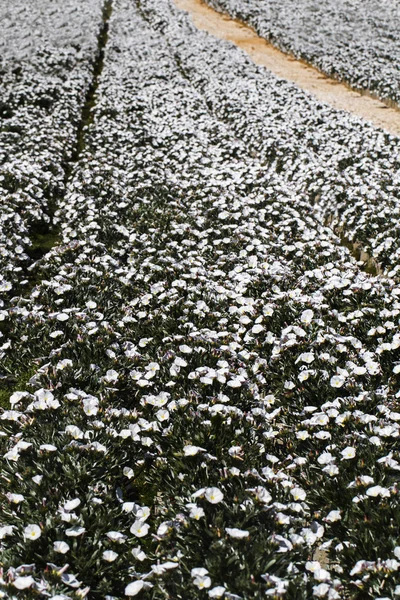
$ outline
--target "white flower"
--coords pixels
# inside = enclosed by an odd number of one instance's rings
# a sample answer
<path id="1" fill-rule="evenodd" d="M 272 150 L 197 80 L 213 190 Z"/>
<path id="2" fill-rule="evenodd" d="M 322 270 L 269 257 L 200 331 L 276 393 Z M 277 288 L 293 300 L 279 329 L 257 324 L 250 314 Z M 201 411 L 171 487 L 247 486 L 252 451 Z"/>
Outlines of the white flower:
<path id="1" fill-rule="evenodd" d="M 69 315 L 65 313 L 61 312 L 56 315 L 57 320 L 61 322 L 65 321 L 69 319 Z"/>
<path id="2" fill-rule="evenodd" d="M 243 454 L 243 451 L 241 446 L 233 446 L 229 448 L 228 453 L 229 455 L 233 457 L 238 458 Z"/>
<path id="3" fill-rule="evenodd" d="M 369 438 L 369 442 L 378 447 L 382 445 L 382 443 L 381 439 L 377 436 L 372 436 Z"/>
<path id="4" fill-rule="evenodd" d="M 215 487 L 205 488 L 205 497 L 207 501 L 213 504 L 216 504 L 222 501 L 224 497 L 223 493 L 217 488 Z"/>
<path id="5" fill-rule="evenodd" d="M 310 571 L 310 572 L 314 573 L 316 570 L 321 568 L 321 566 L 319 561 L 307 561 L 305 565 L 306 570 Z"/>
<path id="6" fill-rule="evenodd" d="M 202 567 L 198 567 L 196 568 L 192 568 L 191 573 L 191 577 L 193 578 L 197 576 L 204 576 L 208 574 L 208 570 Z"/>
<path id="7" fill-rule="evenodd" d="M 298 380 L 301 382 L 305 381 L 309 379 L 310 374 L 312 374 L 312 371 L 308 370 L 304 370 L 300 372 L 298 376 Z"/>
<path id="8" fill-rule="evenodd" d="M 339 470 L 337 466 L 333 464 L 329 464 L 323 468 L 322 471 L 326 473 L 330 476 L 332 477 L 338 474 L 339 472 Z"/>
<path id="9" fill-rule="evenodd" d="M 207 451 L 203 448 L 196 446 L 192 445 L 188 445 L 184 447 L 184 455 L 187 456 L 193 456 L 197 454 L 199 452 L 203 452 Z"/>
<path id="10" fill-rule="evenodd" d="M 241 387 L 242 383 L 242 382 L 239 378 L 236 378 L 229 380 L 227 383 L 228 386 L 232 388 L 237 388 Z"/>
<path id="11" fill-rule="evenodd" d="M 25 499 L 23 495 L 19 494 L 11 493 L 7 493 L 6 496 L 9 501 L 10 502 L 14 504 L 20 504 Z"/>
<path id="12" fill-rule="evenodd" d="M 192 353 L 193 349 L 188 346 L 184 344 L 184 345 L 179 346 L 179 350 L 183 353 L 185 354 L 189 354 Z"/>
<path id="13" fill-rule="evenodd" d="M 177 568 L 179 565 L 178 563 L 170 561 L 166 561 L 165 563 L 154 565 L 152 565 L 151 569 L 154 574 L 159 575 L 163 575 L 166 571 Z"/>
<path id="14" fill-rule="evenodd" d="M 143 521 L 143 522 L 147 520 L 150 515 L 150 508 L 146 506 L 144 506 L 138 508 L 136 513 L 137 519 Z"/>
<path id="15" fill-rule="evenodd" d="M 359 480 L 360 484 L 364 485 L 368 485 L 374 483 L 374 479 L 371 476 L 363 475 L 359 477 Z"/>
<path id="16" fill-rule="evenodd" d="M 308 325 L 309 324 L 310 324 L 313 318 L 314 314 L 312 310 L 308 309 L 304 311 L 303 311 L 300 318 L 301 322 Z"/>
<path id="17" fill-rule="evenodd" d="M 57 363 L 56 368 L 58 370 L 64 370 L 67 368 L 72 366 L 73 364 L 72 360 L 68 359 L 63 359 Z"/>
<path id="18" fill-rule="evenodd" d="M 331 578 L 329 571 L 326 571 L 328 570 L 321 568 L 319 568 L 314 571 L 314 578 L 318 581 L 329 581 Z"/>
<path id="19" fill-rule="evenodd" d="M 257 324 L 252 327 L 252 332 L 253 334 L 257 334 L 264 330 L 264 328 L 261 324 Z"/>
<path id="20" fill-rule="evenodd" d="M 400 565 L 400 564 L 397 560 L 393 559 L 388 559 L 384 561 L 384 563 L 386 568 L 391 571 L 396 571 L 399 569 Z"/>
<path id="21" fill-rule="evenodd" d="M 166 521 L 162 523 L 161 523 L 158 528 L 157 531 L 157 536 L 161 536 L 160 537 L 164 536 L 170 532 L 172 528 L 171 525 L 171 521 Z"/>
<path id="22" fill-rule="evenodd" d="M 103 559 L 108 562 L 112 562 L 115 561 L 118 556 L 118 553 L 115 552 L 110 550 L 106 550 L 108 551 L 104 551 L 102 555 Z"/>
<path id="23" fill-rule="evenodd" d="M 208 591 L 208 596 L 211 598 L 222 598 L 226 590 L 226 588 L 222 586 L 217 586 Z"/>
<path id="24" fill-rule="evenodd" d="M 111 531 L 106 533 L 107 536 L 110 541 L 118 543 L 123 543 L 127 538 L 128 537 L 120 532 L 115 531 Z"/>
<path id="25" fill-rule="evenodd" d="M 327 583 L 322 583 L 318 585 L 313 587 L 313 595 L 319 598 L 325 597 L 328 594 L 330 587 Z"/>
<path id="26" fill-rule="evenodd" d="M 205 516 L 205 512 L 203 508 L 197 506 L 193 506 L 190 511 L 189 517 L 194 519 L 197 520 Z"/>
<path id="27" fill-rule="evenodd" d="M 9 400 L 12 407 L 16 404 L 20 402 L 21 399 L 28 395 L 27 392 L 25 392 L 17 391 L 12 394 Z"/>
<path id="28" fill-rule="evenodd" d="M 147 524 L 142 520 L 138 520 L 133 523 L 133 524 L 130 529 L 130 532 L 137 537 L 142 537 L 146 536 L 149 530 L 149 525 Z"/>
<path id="29" fill-rule="evenodd" d="M 319 431 L 316 433 L 314 433 L 313 437 L 323 440 L 330 439 L 332 437 L 330 433 L 326 431 Z"/>
<path id="30" fill-rule="evenodd" d="M 211 579 L 210 577 L 206 575 L 207 576 L 198 576 L 194 578 L 193 583 L 196 586 L 200 589 L 210 588 L 211 584 Z"/>
<path id="31" fill-rule="evenodd" d="M 136 560 L 142 561 L 146 559 L 147 557 L 147 555 L 142 551 L 140 546 L 132 549 L 132 554 Z"/>
<path id="32" fill-rule="evenodd" d="M 72 537 L 77 537 L 83 534 L 86 530 L 84 527 L 81 527 L 76 525 L 76 526 L 73 527 L 66 530 L 65 532 L 67 536 Z"/>
<path id="33" fill-rule="evenodd" d="M 80 505 L 81 502 L 79 498 L 75 498 L 75 499 L 68 501 L 64 504 L 64 510 L 68 512 L 73 510 Z"/>
<path id="34" fill-rule="evenodd" d="M 290 524 L 291 520 L 290 516 L 285 514 L 286 513 L 279 512 L 277 513 L 276 513 L 275 517 L 278 523 L 278 524 L 283 525 Z"/>
<path id="35" fill-rule="evenodd" d="M 356 452 L 355 448 L 351 447 L 346 447 L 345 449 L 341 451 L 342 456 L 342 460 L 348 460 L 353 458 L 356 456 Z"/>
<path id="36" fill-rule="evenodd" d="M 170 415 L 169 411 L 164 409 L 160 409 L 156 414 L 157 419 L 161 422 L 166 421 L 169 419 Z"/>
<path id="37" fill-rule="evenodd" d="M 58 553 L 64 554 L 68 552 L 70 549 L 70 547 L 66 542 L 62 541 L 55 541 L 53 547 L 54 551 Z"/>
<path id="38" fill-rule="evenodd" d="M 78 588 L 81 585 L 82 581 L 79 581 L 75 575 L 71 574 L 63 573 L 61 577 L 62 582 L 67 585 L 74 588 Z M 79 597 L 79 592 L 77 589 L 77 594 Z"/>
<path id="39" fill-rule="evenodd" d="M 334 461 L 335 460 L 333 456 L 330 452 L 323 452 L 317 459 L 318 463 L 322 465 L 326 465 Z"/>
<path id="40" fill-rule="evenodd" d="M 55 331 L 50 333 L 49 336 L 54 339 L 60 336 L 61 334 L 62 336 L 64 332 L 60 330 L 55 330 Z"/>
<path id="41" fill-rule="evenodd" d="M 140 580 L 138 580 L 131 583 L 125 588 L 125 592 L 124 592 L 126 596 L 134 596 L 138 594 L 143 588 L 144 586 L 144 582 Z"/>
<path id="42" fill-rule="evenodd" d="M 306 363 L 306 364 L 310 364 L 315 360 L 315 356 L 313 352 L 307 352 L 301 354 L 296 361 L 296 363 L 300 361 Z"/>
<path id="43" fill-rule="evenodd" d="M 20 457 L 19 450 L 17 446 L 16 446 L 2 456 L 4 457 L 3 458 L 10 461 L 17 462 Z"/>
<path id="44" fill-rule="evenodd" d="M 390 492 L 389 490 L 378 485 L 367 489 L 366 494 L 367 496 L 374 497 L 380 496 L 383 497 L 388 497 L 390 496 Z"/>
<path id="45" fill-rule="evenodd" d="M 380 367 L 379 363 L 376 362 L 371 360 L 371 361 L 366 362 L 366 367 L 370 375 L 375 375 L 379 373 L 380 371 Z"/>
<path id="46" fill-rule="evenodd" d="M 345 378 L 343 376 L 339 375 L 334 375 L 336 376 L 331 377 L 330 382 L 331 387 L 338 388 L 342 387 L 345 382 Z"/>
<path id="47" fill-rule="evenodd" d="M 243 530 L 236 528 L 225 528 L 225 530 L 229 536 L 233 538 L 240 539 L 247 538 L 249 535 L 249 531 Z"/>
<path id="48" fill-rule="evenodd" d="M 328 513 L 324 520 L 328 522 L 335 522 L 341 519 L 341 511 L 339 510 L 333 510 Z"/>
<path id="49" fill-rule="evenodd" d="M 104 380 L 108 383 L 115 383 L 118 379 L 119 375 L 117 374 L 119 373 L 114 370 L 108 370 L 106 373 L 105 377 L 104 375 Z"/>
<path id="50" fill-rule="evenodd" d="M 128 479 L 132 479 L 130 478 L 134 477 L 134 473 L 133 469 L 128 467 L 124 467 L 123 471 L 124 477 L 125 475 Z"/>
<path id="51" fill-rule="evenodd" d="M 261 486 L 258 486 L 255 488 L 247 490 L 250 491 L 254 493 L 256 497 L 257 500 L 266 504 L 268 504 L 271 502 L 272 498 L 271 494 L 269 493 L 267 489 Z"/>
<path id="52" fill-rule="evenodd" d="M 7 526 L 0 527 L 0 540 L 5 539 L 3 538 L 9 535 L 12 535 L 13 531 L 13 530 L 15 527 L 16 526 L 9 525 Z"/>
<path id="53" fill-rule="evenodd" d="M 90 398 L 88 399 L 84 399 L 83 402 L 83 409 L 86 415 L 89 416 L 95 416 L 97 413 L 99 409 L 99 401 L 95 398 Z"/>
<path id="54" fill-rule="evenodd" d="M 298 487 L 294 488 L 290 491 L 290 492 L 296 502 L 305 500 L 306 496 L 306 492 L 301 488 L 296 488 Z"/>
<path id="55" fill-rule="evenodd" d="M 51 444 L 43 444 L 39 446 L 40 450 L 47 452 L 53 452 L 57 451 L 57 447 Z"/>
<path id="56" fill-rule="evenodd" d="M 365 569 L 366 565 L 366 561 L 364 560 L 358 560 L 350 572 L 351 577 L 352 576 L 360 573 Z"/>
<path id="57" fill-rule="evenodd" d="M 82 430 L 76 426 L 72 425 L 68 425 L 65 429 L 65 433 L 69 435 L 75 439 L 81 439 L 85 436 Z"/>
<path id="58" fill-rule="evenodd" d="M 54 396 L 53 394 L 50 390 L 46 390 L 42 388 L 35 392 L 35 396 L 37 400 L 42 401 L 46 403 L 50 402 L 54 400 Z"/>
<path id="59" fill-rule="evenodd" d="M 32 446 L 32 444 L 24 441 L 25 440 L 21 440 L 17 442 L 16 447 L 17 447 L 19 451 L 25 450 Z"/>
<path id="60" fill-rule="evenodd" d="M 26 589 L 31 587 L 35 582 L 32 576 L 18 576 L 13 582 L 13 586 L 20 590 Z"/>
<path id="61" fill-rule="evenodd" d="M 27 540 L 34 540 L 38 539 L 41 535 L 41 530 L 39 526 L 35 524 L 31 524 L 24 528 L 24 538 Z"/>

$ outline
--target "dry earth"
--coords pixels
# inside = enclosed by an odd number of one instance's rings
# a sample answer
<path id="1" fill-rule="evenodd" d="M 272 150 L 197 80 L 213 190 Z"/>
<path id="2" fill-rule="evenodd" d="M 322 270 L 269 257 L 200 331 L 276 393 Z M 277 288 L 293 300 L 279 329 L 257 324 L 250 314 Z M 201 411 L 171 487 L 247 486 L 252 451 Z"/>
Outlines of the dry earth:
<path id="1" fill-rule="evenodd" d="M 300 87 L 322 101 L 337 109 L 349 112 L 395 135 L 400 136 L 400 110 L 372 97 L 364 92 L 357 91 L 342 83 L 327 77 L 317 69 L 280 51 L 271 44 L 257 35 L 252 28 L 237 20 L 232 19 L 212 9 L 201 0 L 174 0 L 177 7 L 188 12 L 191 16 L 194 24 L 198 29 L 204 30 L 218 38 L 231 41 L 247 53 L 256 64 L 264 66 L 276 75 L 293 82 Z"/>

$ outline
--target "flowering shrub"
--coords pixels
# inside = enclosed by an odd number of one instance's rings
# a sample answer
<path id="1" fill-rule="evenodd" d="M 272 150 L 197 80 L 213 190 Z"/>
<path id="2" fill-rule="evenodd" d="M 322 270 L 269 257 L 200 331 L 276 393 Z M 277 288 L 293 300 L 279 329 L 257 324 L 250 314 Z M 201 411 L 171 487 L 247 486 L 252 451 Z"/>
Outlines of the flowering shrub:
<path id="1" fill-rule="evenodd" d="M 248 22 L 260 35 L 271 41 L 284 51 L 306 60 L 316 66 L 328 75 L 345 81 L 356 88 L 372 91 L 381 97 L 398 103 L 400 99 L 400 80 L 397 66 L 400 55 L 400 42 L 398 34 L 400 23 L 398 4 L 392 0 L 386 1 L 384 5 L 376 0 L 360 0 L 350 3 L 345 0 L 331 0 L 321 3 L 314 0 L 269 0 L 262 2 L 255 0 L 206 0 L 212 7 Z"/>
<path id="2" fill-rule="evenodd" d="M 323 204 L 314 207 L 304 185 L 282 164 L 286 150 L 289 164 L 299 151 L 299 170 L 305 169 L 304 148 L 286 132 L 278 116 L 263 123 L 255 107 L 258 88 L 260 107 L 267 107 L 266 89 L 271 86 L 271 116 L 274 95 L 288 107 L 285 124 L 295 114 L 293 94 L 301 110 L 310 110 L 310 140 L 318 141 L 316 119 L 322 118 L 321 131 L 340 129 L 351 137 L 345 155 L 358 160 L 357 152 L 379 139 L 395 146 L 395 140 L 328 109 L 248 64 L 241 53 L 192 30 L 187 20 L 163 0 L 114 0 L 103 68 L 79 155 L 53 216 L 60 225 L 60 242 L 37 262 L 37 282 L 24 296 L 2 287 L 1 372 L 32 375 L 10 393 L 8 406 L 0 413 L 1 543 L 0 595 L 5 598 L 100 599 L 223 598 L 234 600 L 268 597 L 305 598 L 383 598 L 397 595 L 400 562 L 398 482 L 400 414 L 398 410 L 400 284 L 393 264 L 391 276 L 368 276 L 323 220 Z M 277 134 L 278 155 L 248 140 L 265 138 Z M 329 186 L 337 173 L 333 159 L 319 175 Z M 383 166 L 367 176 L 378 188 L 385 174 Z M 317 153 L 309 151 L 311 173 Z M 195 50 L 204 52 L 202 61 L 194 59 Z M 355 191 L 361 184 L 347 175 Z"/>

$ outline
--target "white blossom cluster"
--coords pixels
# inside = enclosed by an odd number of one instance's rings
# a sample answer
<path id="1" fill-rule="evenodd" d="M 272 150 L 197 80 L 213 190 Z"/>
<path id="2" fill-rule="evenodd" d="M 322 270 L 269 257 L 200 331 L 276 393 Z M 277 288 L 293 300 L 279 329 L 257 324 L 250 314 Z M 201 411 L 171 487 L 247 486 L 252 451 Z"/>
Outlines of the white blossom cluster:
<path id="1" fill-rule="evenodd" d="M 59 197 L 64 194 L 64 182 L 69 161 L 74 151 L 81 112 L 92 77 L 92 71 L 97 52 L 98 31 L 102 24 L 102 0 L 66 0 L 60 8 L 47 0 L 28 3 L 21 0 L 0 3 L 0 173 L 0 288 L 8 288 L 14 284 L 19 288 L 23 283 L 35 232 L 44 233 L 52 224 L 52 214 Z"/>
<path id="2" fill-rule="evenodd" d="M 259 35 L 269 40 L 281 49 L 316 66 L 328 75 L 347 82 L 355 88 L 369 90 L 381 97 L 398 103 L 400 99 L 400 78 L 398 67 L 400 56 L 400 8 L 397 0 L 357 0 L 350 2 L 346 0 L 326 0 L 322 2 L 314 0 L 207 0 L 208 4 L 217 10 L 225 12 L 250 24 Z"/>
<path id="3" fill-rule="evenodd" d="M 386 145 L 396 149 L 396 141 L 339 113 L 335 113 L 249 63 L 231 46 L 196 33 L 169 0 L 114 0 L 103 66 L 81 152 L 54 214 L 60 225 L 60 242 L 39 261 L 36 286 L 22 296 L 4 286 L 0 293 L 0 369 L 19 378 L 0 414 L 0 597 L 56 600 L 146 598 L 251 600 L 265 597 L 293 599 L 394 598 L 400 594 L 399 491 L 400 284 L 394 266 L 390 276 L 368 276 L 324 221 L 325 209 L 308 190 L 319 177 L 329 196 L 341 175 L 334 154 L 357 162 L 365 151 L 365 180 L 379 188 L 388 176 Z M 364 185 L 348 172 L 350 190 Z M 379 144 L 375 170 L 371 168 L 374 142 Z"/>

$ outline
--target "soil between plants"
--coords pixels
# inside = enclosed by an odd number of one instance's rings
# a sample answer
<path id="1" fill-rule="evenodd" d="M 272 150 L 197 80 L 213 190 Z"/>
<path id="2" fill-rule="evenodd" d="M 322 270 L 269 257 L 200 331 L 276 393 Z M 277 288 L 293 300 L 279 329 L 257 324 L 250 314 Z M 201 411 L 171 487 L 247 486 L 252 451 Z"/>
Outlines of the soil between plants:
<path id="1" fill-rule="evenodd" d="M 276 75 L 292 82 L 311 94 L 319 100 L 332 106 L 333 108 L 351 113 L 396 136 L 400 136 L 400 111 L 398 107 L 389 106 L 385 102 L 371 96 L 368 92 L 355 90 L 343 83 L 326 76 L 317 69 L 277 49 L 270 43 L 256 34 L 252 28 L 241 22 L 218 12 L 211 8 L 201 0 L 174 0 L 176 7 L 188 12 L 197 28 L 206 31 L 218 38 L 230 41 L 246 52 L 255 63 L 265 67 Z"/>

